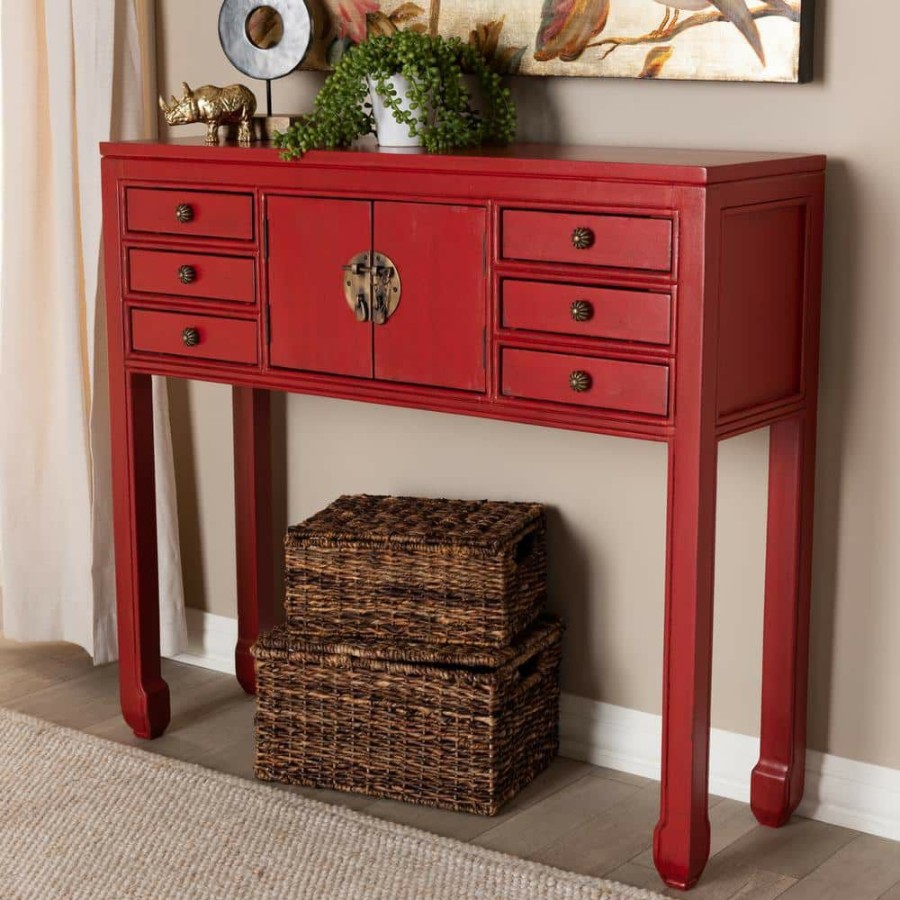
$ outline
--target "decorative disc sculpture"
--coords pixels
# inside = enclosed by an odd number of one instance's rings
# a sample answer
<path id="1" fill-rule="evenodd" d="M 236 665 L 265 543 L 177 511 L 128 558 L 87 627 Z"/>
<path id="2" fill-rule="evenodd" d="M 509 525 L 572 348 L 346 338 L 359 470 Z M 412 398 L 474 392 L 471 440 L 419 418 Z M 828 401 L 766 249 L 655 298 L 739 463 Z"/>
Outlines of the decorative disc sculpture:
<path id="1" fill-rule="evenodd" d="M 305 0 L 224 0 L 219 17 L 219 35 L 222 48 L 231 63 L 246 76 L 267 81 L 267 115 L 272 118 L 271 95 L 271 81 L 289 74 L 303 62 L 312 41 L 313 25 L 311 13 Z"/>

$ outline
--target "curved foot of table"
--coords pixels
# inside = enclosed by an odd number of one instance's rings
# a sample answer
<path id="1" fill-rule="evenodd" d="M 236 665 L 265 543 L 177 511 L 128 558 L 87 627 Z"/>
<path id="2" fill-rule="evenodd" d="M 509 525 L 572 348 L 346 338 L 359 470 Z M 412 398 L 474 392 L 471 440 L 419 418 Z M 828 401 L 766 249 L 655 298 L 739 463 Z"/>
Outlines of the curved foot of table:
<path id="1" fill-rule="evenodd" d="M 127 695 L 123 691 L 121 697 L 123 716 L 137 737 L 144 739 L 153 739 L 162 735 L 168 726 L 170 719 L 170 697 L 168 684 L 161 678 L 157 678 Z"/>
<path id="2" fill-rule="evenodd" d="M 710 829 L 708 819 L 703 823 L 694 822 L 693 834 L 690 821 L 660 823 L 655 827 L 653 843 L 653 855 L 655 865 L 661 877 L 668 886 L 682 890 L 688 890 L 698 882 L 708 861 L 710 849 Z"/>
<path id="3" fill-rule="evenodd" d="M 761 760 L 753 770 L 751 781 L 751 808 L 758 822 L 766 827 L 779 828 L 786 824 L 798 806 L 803 793 L 803 784 L 798 785 L 790 770 L 784 765 Z"/>

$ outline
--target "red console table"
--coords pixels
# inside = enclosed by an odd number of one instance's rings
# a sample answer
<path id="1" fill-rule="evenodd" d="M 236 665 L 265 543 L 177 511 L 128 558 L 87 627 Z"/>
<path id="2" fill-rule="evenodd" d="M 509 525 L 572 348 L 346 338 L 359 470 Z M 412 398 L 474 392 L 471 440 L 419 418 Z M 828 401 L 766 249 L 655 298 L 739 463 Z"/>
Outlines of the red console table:
<path id="1" fill-rule="evenodd" d="M 317 394 L 667 442 L 669 471 L 661 811 L 653 842 L 657 867 L 670 886 L 689 887 L 697 881 L 709 856 L 710 833 L 707 808 L 717 444 L 723 439 L 764 426 L 771 427 L 761 755 L 752 777 L 752 807 L 760 823 L 781 826 L 798 805 L 803 792 L 824 163 L 820 156 L 522 146 L 446 156 L 361 150 L 311 153 L 299 163 L 285 165 L 271 148 L 208 147 L 189 142 L 105 144 L 103 166 L 121 689 L 123 715 L 139 737 L 161 735 L 169 722 L 169 693 L 160 671 L 151 374 L 233 384 L 239 619 L 237 674 L 247 692 L 255 690 L 250 645 L 274 615 L 269 454 L 269 390 Z"/>

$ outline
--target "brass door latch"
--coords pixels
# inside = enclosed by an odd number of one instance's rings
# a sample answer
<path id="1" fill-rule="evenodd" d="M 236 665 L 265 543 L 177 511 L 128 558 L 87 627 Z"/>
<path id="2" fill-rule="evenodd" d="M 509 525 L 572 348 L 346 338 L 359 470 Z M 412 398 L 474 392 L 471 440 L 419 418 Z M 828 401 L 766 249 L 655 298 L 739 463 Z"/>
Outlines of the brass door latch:
<path id="1" fill-rule="evenodd" d="M 367 251 L 355 255 L 343 268 L 344 293 L 347 303 L 358 322 L 372 321 L 377 325 L 384 325 L 394 313 L 399 305 L 402 292 L 402 286 L 399 273 L 393 261 L 383 254 L 375 253 L 372 257 Z"/>

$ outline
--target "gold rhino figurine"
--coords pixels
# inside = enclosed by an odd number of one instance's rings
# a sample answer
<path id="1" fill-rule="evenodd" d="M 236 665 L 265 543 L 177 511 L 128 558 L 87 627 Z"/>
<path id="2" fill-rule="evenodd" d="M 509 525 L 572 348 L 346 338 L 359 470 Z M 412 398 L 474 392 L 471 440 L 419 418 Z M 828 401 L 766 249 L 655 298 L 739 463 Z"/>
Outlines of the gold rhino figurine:
<path id="1" fill-rule="evenodd" d="M 168 106 L 162 96 L 158 102 L 168 125 L 172 126 L 202 122 L 207 124 L 206 145 L 215 145 L 219 143 L 218 131 L 221 125 L 238 125 L 238 142 L 246 147 L 253 141 L 252 122 L 257 106 L 256 98 L 252 91 L 244 85 L 236 84 L 221 88 L 210 85 L 203 86 L 194 91 L 184 81 L 182 98 L 178 101 L 173 95 Z"/>

